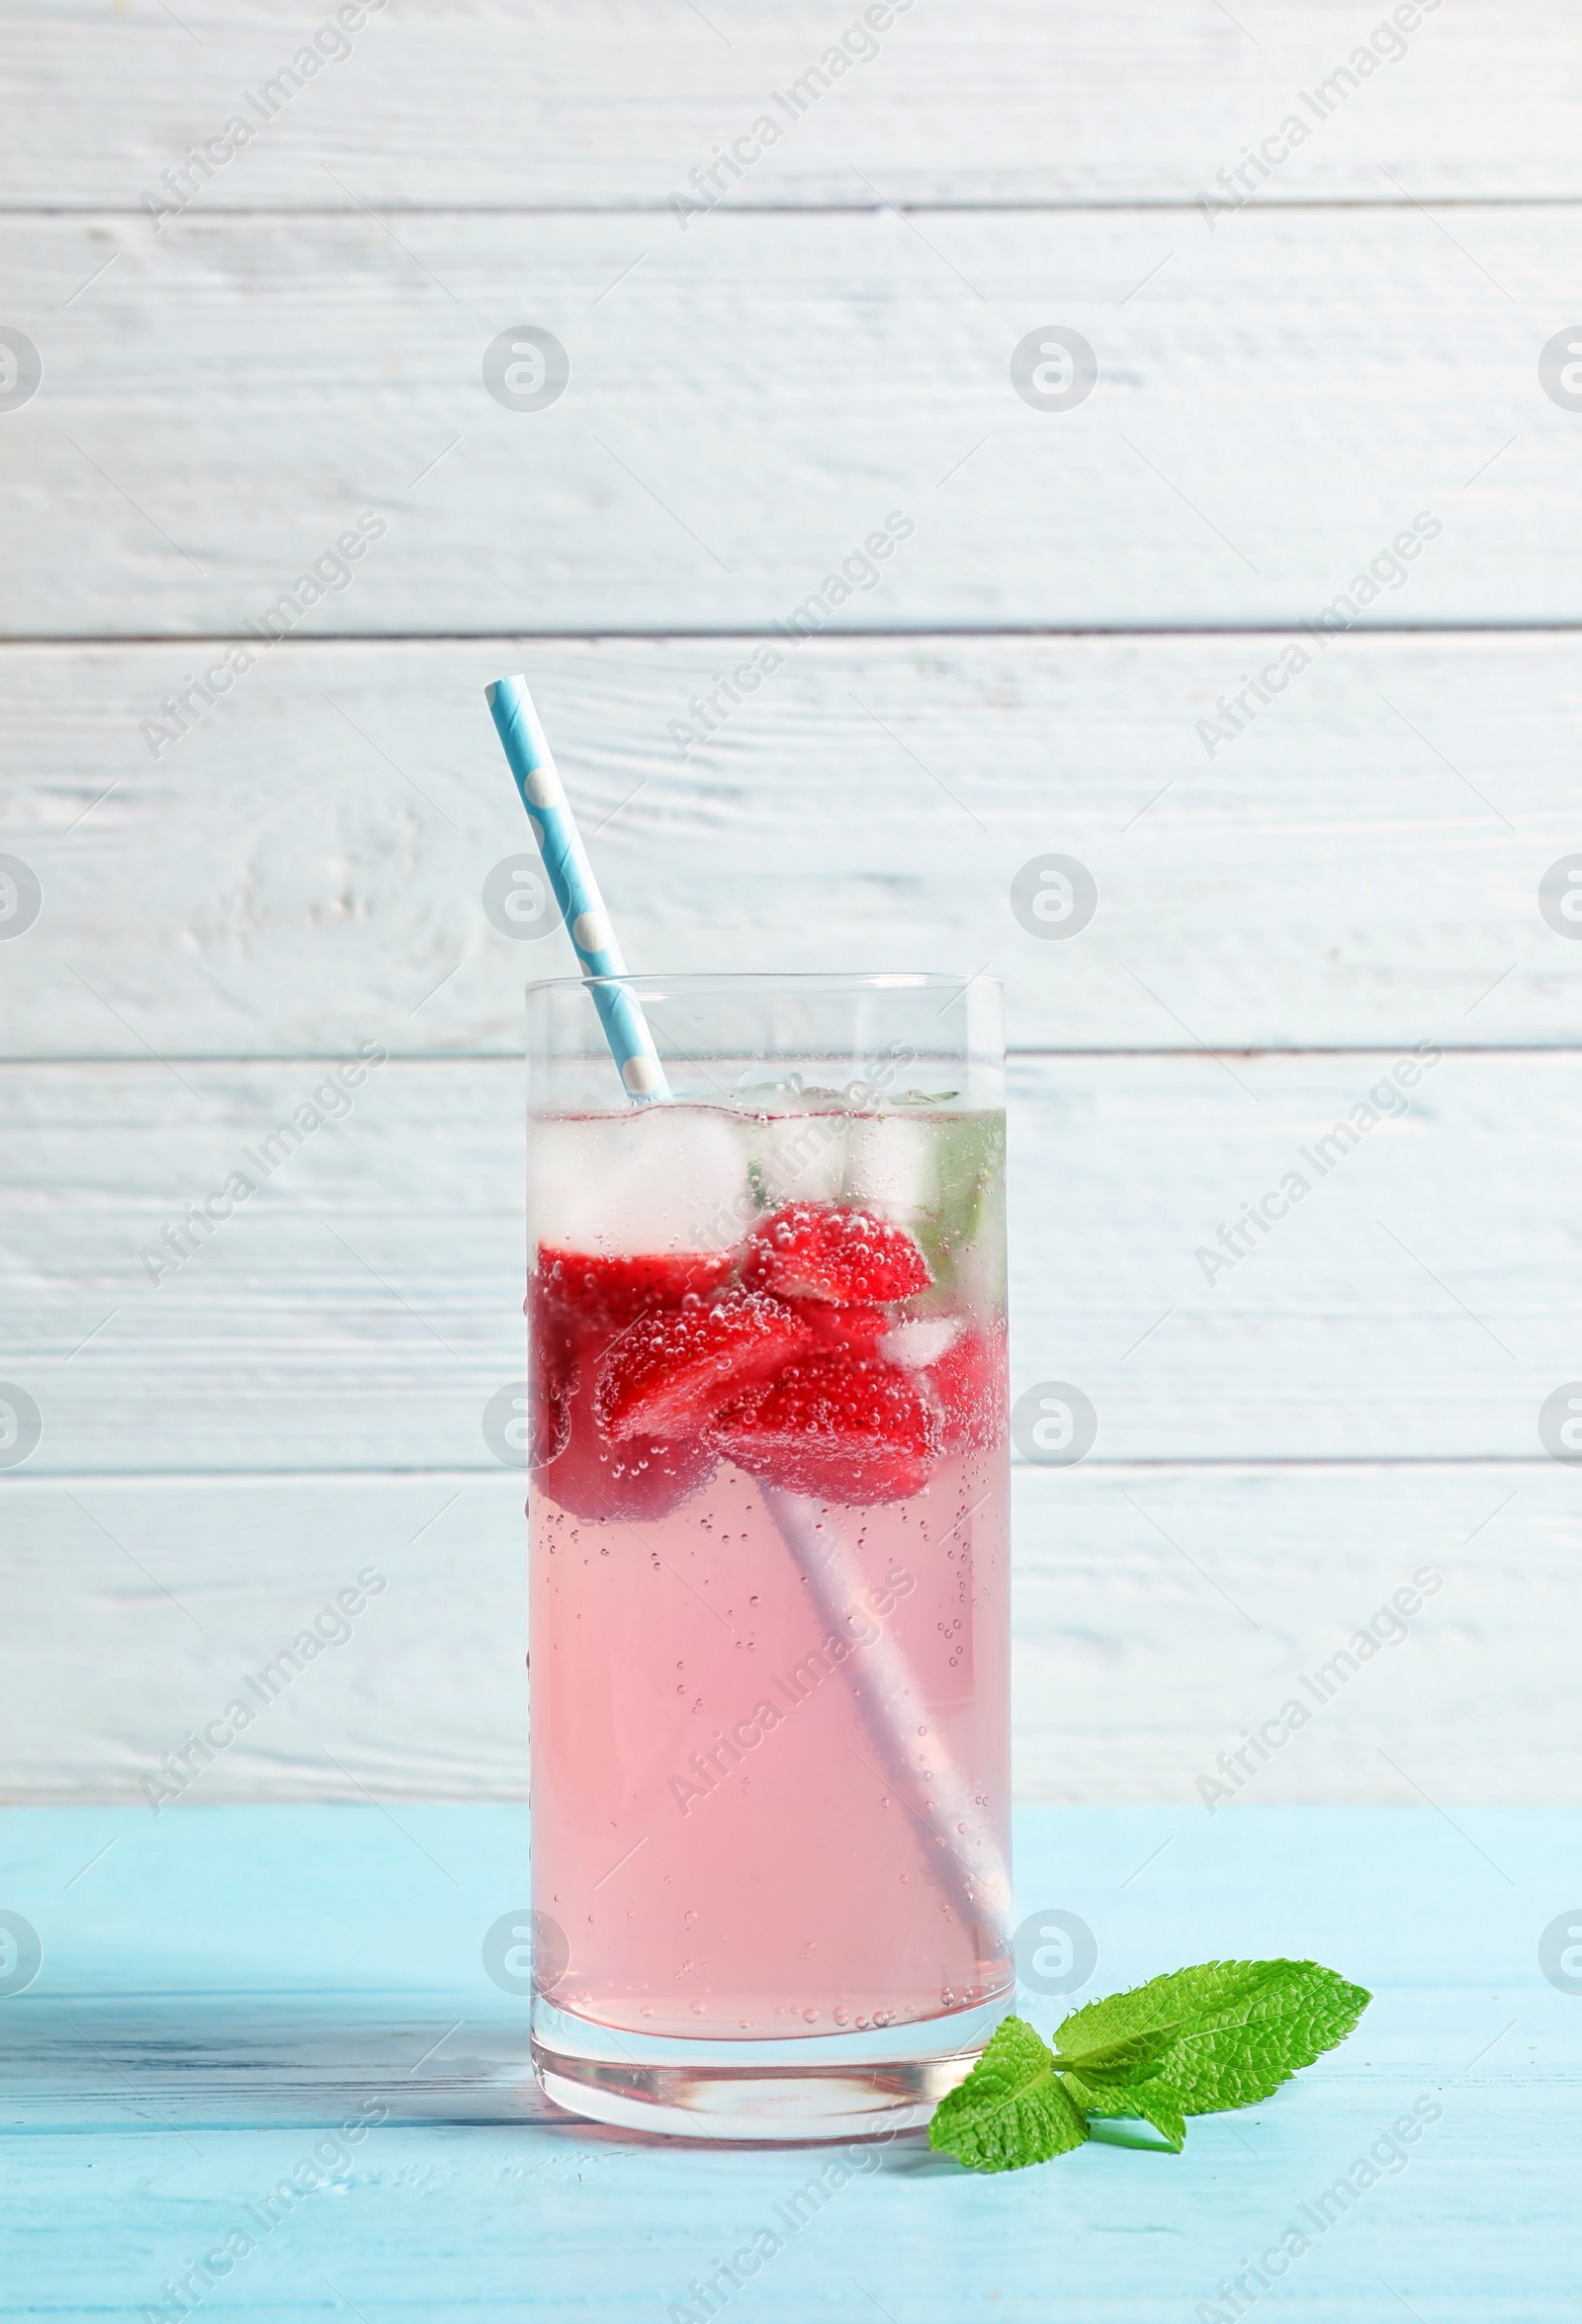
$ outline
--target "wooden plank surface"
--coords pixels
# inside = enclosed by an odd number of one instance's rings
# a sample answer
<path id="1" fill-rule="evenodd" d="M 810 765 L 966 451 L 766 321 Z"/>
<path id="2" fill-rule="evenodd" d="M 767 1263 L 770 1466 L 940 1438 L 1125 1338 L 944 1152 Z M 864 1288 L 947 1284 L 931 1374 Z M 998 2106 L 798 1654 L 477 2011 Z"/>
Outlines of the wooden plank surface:
<path id="1" fill-rule="evenodd" d="M 1496 13 L 1425 2 L 1405 41 L 1389 38 L 1390 7 L 1253 0 L 1229 17 L 1210 0 L 989 0 L 970 9 L 899 6 L 877 42 L 862 38 L 863 8 L 816 0 L 719 0 L 701 13 L 679 0 L 487 0 L 464 11 L 430 0 L 373 9 L 350 40 L 265 120 L 245 105 L 335 14 L 301 5 L 194 0 L 173 18 L 146 0 L 107 12 L 75 0 L 10 0 L 0 16 L 9 125 L 0 199 L 15 207 L 86 204 L 133 209 L 194 141 L 215 137 L 238 108 L 259 132 L 202 186 L 204 208 L 594 206 L 659 208 L 766 114 L 786 130 L 727 186 L 736 204 L 864 205 L 856 164 L 894 201 L 1188 203 L 1295 112 L 1312 129 L 1261 183 L 1262 199 L 1401 200 L 1379 163 L 1417 197 L 1577 194 L 1578 94 L 1564 63 L 1575 31 L 1564 0 L 1513 0 Z M 775 105 L 849 32 L 848 64 L 803 108 Z M 1378 34 L 1372 61 L 1349 90 L 1332 76 Z M 1301 104 L 1331 81 L 1330 111 Z"/>
<path id="2" fill-rule="evenodd" d="M 1168 1803 L 1181 1830 L 1293 1801 L 1335 1799 L 1462 1803 L 1582 1799 L 1582 1764 L 1572 1700 L 1577 1656 L 1575 1477 L 1550 1462 L 1016 1469 L 1013 1490 L 1016 1628 L 1012 1711 L 1016 1794 L 1032 1800 Z M 462 1470 L 440 1474 L 31 1479 L 25 1470 L 4 1482 L 4 1616 L 11 1674 L 0 1710 L 5 1796 L 14 1801 L 114 1800 L 149 1823 L 169 1821 L 162 1758 L 185 1746 L 339 1593 L 369 1568 L 384 1584 L 283 1694 L 191 1785 L 182 1802 L 525 1798 L 528 1775 L 526 1539 L 519 1475 Z M 1200 1787 L 1227 1781 L 1218 1763 L 1294 1699 L 1313 1712 L 1264 1765 L 1232 1771 L 1233 1797 Z M 1422 1601 L 1408 1620 L 1379 1618 L 1402 1590 Z M 1374 1652 L 1334 1663 L 1376 1620 Z"/>
<path id="3" fill-rule="evenodd" d="M 1574 1211 L 1582 1060 L 1562 1054 L 1447 1057 L 1406 1093 L 1384 1057 L 1020 1059 L 1011 1079 L 1012 1388 L 1071 1379 L 1099 1409 L 1098 1460 L 1539 1459 L 1538 1407 L 1578 1372 Z M 521 1085 L 509 1062 L 390 1062 L 177 1264 L 150 1270 L 166 1226 L 218 1189 L 324 1078 L 304 1065 L 38 1067 L 14 1072 L 5 1155 L 12 1225 L 4 1262 L 11 1369 L 44 1415 L 33 1474 L 488 1467 L 481 1418 L 490 1396 L 522 1373 Z M 1274 1201 L 1268 1233 L 1229 1257 L 1219 1235 L 1294 1173 L 1309 1190 Z M 1359 1107 L 1380 1118 L 1367 1132 L 1350 1130 Z"/>
<path id="4" fill-rule="evenodd" d="M 11 1057 L 338 1055 L 375 1036 L 394 1053 L 516 1050 L 525 980 L 571 969 L 564 937 L 513 942 L 484 913 L 482 891 L 493 867 L 530 844 L 482 704 L 482 685 L 510 666 L 530 671 L 634 965 L 648 970 L 924 966 L 1005 978 L 1011 1043 L 1046 1048 L 1327 1047 L 1568 1042 L 1576 1039 L 1582 953 L 1539 918 L 1537 888 L 1549 863 L 1575 850 L 1582 699 L 1574 643 L 1555 636 L 1338 638 L 1303 683 L 1210 757 L 1195 722 L 1283 643 L 1272 638 L 811 640 L 699 745 L 668 728 L 753 648 L 751 640 L 285 646 L 155 758 L 138 732 L 196 661 L 183 646 L 0 648 L 8 726 L 0 761 L 0 848 L 31 866 L 41 886 L 38 921 L 0 951 L 0 1052 Z M 1009 889 L 1021 864 L 1052 849 L 1088 863 L 1100 890 L 1098 916 L 1077 941 L 1040 942 L 1013 919 Z"/>
<path id="5" fill-rule="evenodd" d="M 366 2137 L 325 2152 L 326 2180 L 227 2276 L 214 2306 L 272 2319 L 329 2313 L 651 2319 L 824 2167 L 830 2153 L 647 2142 L 520 2104 L 521 2023 L 480 1965 L 483 1931 L 523 1903 L 524 1821 L 518 1810 L 410 1809 L 397 1829 L 368 1807 L 327 1811 L 192 1811 L 160 1821 L 87 1809 L 6 1818 L 7 1900 L 40 1928 L 45 1962 L 32 1988 L 7 2002 L 8 2119 L 41 2126 L 6 2143 L 14 2197 L 0 2230 L 6 2313 L 132 2318 L 317 2144 L 368 2102 L 389 2111 Z M 1548 2324 L 1565 2309 L 1582 2256 L 1572 2190 L 1581 2012 L 1538 1973 L 1538 1935 L 1566 1905 L 1575 1814 L 1468 1810 L 1457 1833 L 1424 1808 L 1277 1811 L 1174 1832 L 1168 1810 L 1024 1810 L 1016 1829 L 1018 1911 L 1075 1910 L 1099 1938 L 1098 1993 L 1189 1960 L 1283 1953 L 1332 1961 L 1375 1996 L 1357 2033 L 1272 2100 L 1237 2116 L 1194 2119 L 1181 2158 L 1125 2151 L 1112 2132 L 1049 2167 L 984 2182 L 906 2136 L 881 2151 L 752 2282 L 751 2311 L 770 2319 L 857 2318 L 872 2299 L 904 2324 L 950 2324 L 977 2312 L 1042 2324 L 1052 2300 L 1077 2324 L 1178 2324 L 1420 2106 L 1422 2137 L 1377 2150 L 1357 2201 L 1289 2269 L 1278 2304 L 1318 2324 L 1384 2315 L 1397 2297 L 1439 2324 Z M 1071 2004 L 1027 1995 L 1024 2012 L 1046 2031 Z"/>
<path id="6" fill-rule="evenodd" d="M 1421 207 L 1378 211 L 1251 210 L 1209 236 L 1198 221 L 1143 212 L 940 214 L 739 215 L 686 237 L 657 237 L 648 217 L 424 215 L 392 233 L 378 217 L 187 215 L 155 237 L 141 220 L 28 215 L 3 221 L 6 312 L 39 346 L 44 385 L 0 431 L 0 519 L 30 544 L 0 578 L 0 631 L 13 636 L 238 635 L 294 591 L 293 634 L 734 630 L 785 621 L 817 597 L 835 628 L 1132 628 L 1315 621 L 1362 573 L 1355 615 L 1362 624 L 1571 622 L 1582 616 L 1576 416 L 1542 391 L 1539 352 L 1566 324 L 1575 226 L 1564 209 L 1487 207 L 1460 213 L 1450 238 Z M 523 322 L 564 344 L 571 383 L 547 408 L 507 410 L 483 387 L 484 351 Z M 1031 408 L 1011 382 L 1012 350 L 1055 323 L 1092 344 L 1099 385 L 1074 408 Z M 362 516 L 384 528 L 354 562 L 335 547 Z M 897 543 L 882 562 L 864 550 L 890 519 Z"/>

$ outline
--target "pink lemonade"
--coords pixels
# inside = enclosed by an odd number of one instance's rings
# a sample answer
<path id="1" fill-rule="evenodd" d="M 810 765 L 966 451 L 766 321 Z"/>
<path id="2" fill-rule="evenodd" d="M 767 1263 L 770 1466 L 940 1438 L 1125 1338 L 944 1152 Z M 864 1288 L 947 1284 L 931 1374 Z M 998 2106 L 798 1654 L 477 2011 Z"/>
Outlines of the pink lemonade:
<path id="1" fill-rule="evenodd" d="M 530 1179 L 533 1877 L 540 1994 L 568 2017 L 638 2035 L 737 2043 L 882 2030 L 1004 2002 L 1013 1984 L 1008 1938 L 1008 1520 L 1003 1114 L 945 1110 L 926 1096 L 902 1110 L 844 1111 L 811 1092 L 772 1112 L 689 1103 L 535 1120 Z"/>

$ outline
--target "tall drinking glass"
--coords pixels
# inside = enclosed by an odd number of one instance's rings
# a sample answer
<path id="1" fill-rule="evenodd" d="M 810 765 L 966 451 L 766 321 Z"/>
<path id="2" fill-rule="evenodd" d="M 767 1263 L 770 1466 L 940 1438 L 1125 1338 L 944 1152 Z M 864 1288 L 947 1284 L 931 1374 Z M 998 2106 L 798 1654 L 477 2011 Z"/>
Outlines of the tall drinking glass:
<path id="1" fill-rule="evenodd" d="M 586 981 L 529 988 L 529 1239 L 534 2062 L 545 2092 L 577 2112 L 639 2128 L 752 2138 L 850 2136 L 922 2122 L 985 2043 L 1013 1990 L 1009 1938 L 1009 1598 L 1004 1076 L 1000 990 L 991 980 L 899 975 L 629 978 L 661 1059 L 669 1100 L 634 1105 L 616 1076 Z"/>

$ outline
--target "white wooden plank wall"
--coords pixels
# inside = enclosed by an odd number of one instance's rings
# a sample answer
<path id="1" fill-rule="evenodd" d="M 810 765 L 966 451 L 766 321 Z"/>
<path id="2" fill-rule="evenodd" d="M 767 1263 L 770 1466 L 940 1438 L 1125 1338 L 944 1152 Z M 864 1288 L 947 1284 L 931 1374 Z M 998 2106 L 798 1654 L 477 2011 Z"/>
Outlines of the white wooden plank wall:
<path id="1" fill-rule="evenodd" d="M 809 69 L 864 13 L 812 0 L 724 0 L 701 15 L 686 0 L 389 0 L 348 45 L 211 185 L 206 199 L 225 210 L 352 208 L 323 173 L 355 171 L 354 193 L 382 209 L 654 210 Z M 1229 17 L 1210 0 L 991 0 L 989 5 L 900 9 L 873 57 L 843 75 L 733 190 L 746 206 L 867 206 L 857 169 L 892 198 L 934 205 L 1176 205 L 1193 198 L 1367 41 L 1393 8 L 1323 0 L 1259 0 Z M 84 0 L 12 0 L 7 11 L 7 92 L 16 97 L 0 189 L 12 209 L 124 207 L 197 136 L 220 128 L 242 91 L 262 87 L 335 12 L 254 0 L 193 0 L 174 22 L 150 0 L 100 8 Z M 1566 0 L 1506 0 L 1496 11 L 1443 3 L 1405 39 L 1406 55 L 1369 75 L 1267 182 L 1268 200 L 1390 200 L 1381 162 L 1423 200 L 1572 197 L 1578 165 L 1574 18 Z"/>
<path id="2" fill-rule="evenodd" d="M 568 963 L 489 924 L 483 882 L 526 841 L 480 700 L 487 676 L 525 666 L 553 726 L 637 966 L 953 966 L 1007 978 L 1012 1043 L 1014 1386 L 1067 1378 L 1094 1397 L 1100 1436 L 1079 1469 L 1018 1471 L 1017 1780 L 1029 1796 L 1199 1802 L 1197 1780 L 1423 1566 L 1444 1584 L 1247 1798 L 1576 1799 L 1577 1477 L 1540 1448 L 1538 1407 L 1582 1369 L 1576 1216 L 1582 954 L 1539 911 L 1542 875 L 1581 855 L 1582 421 L 1550 344 L 1581 327 L 1582 32 L 1562 0 L 1394 10 L 1314 0 L 917 0 L 866 42 L 857 6 L 670 0 L 387 0 L 292 90 L 278 76 L 335 14 L 267 4 L 0 3 L 0 326 L 39 350 L 43 384 L 0 362 L 0 852 L 25 864 L 23 931 L 0 940 L 0 1372 L 39 1403 L 44 1440 L 0 1479 L 0 1779 L 9 1798 L 121 1798 L 367 1562 L 391 1577 L 368 1621 L 203 1781 L 209 1798 L 513 1796 L 525 1787 L 521 1481 L 486 1450 L 482 1406 L 520 1371 L 519 986 Z M 201 1256 L 153 1287 L 137 1252 L 361 1041 L 390 1051 L 357 1098 Z M 1444 1056 L 1288 1221 L 1210 1283 L 1197 1252 L 1423 1044 Z M 691 710 L 895 510 L 913 530 L 712 735 Z M 1101 903 L 1080 939 L 1039 943 L 1010 912 L 1014 871 L 1050 850 L 1091 865 Z M 571 378 L 553 405 L 509 411 L 484 389 L 484 349 L 523 322 L 562 340 Z M 1097 386 L 1061 412 L 1015 393 L 1011 350 L 1053 324 L 1094 346 Z M 164 709 L 291 592 L 290 633 L 178 731 Z M 768 109 L 788 127 L 706 212 L 669 205 Z M 162 178 L 273 80 L 259 130 L 183 192 Z M 1311 658 L 1269 702 L 1243 690 L 1295 646 Z M 367 554 L 298 584 L 363 515 Z M 1245 203 L 1218 176 L 1265 152 Z M 806 78 L 844 36 L 847 70 Z"/>
<path id="3" fill-rule="evenodd" d="M 294 635 L 728 630 L 787 619 L 894 511 L 913 531 L 832 607 L 833 627 L 1138 629 L 1312 620 L 1420 517 L 1438 530 L 1362 592 L 1362 623 L 1538 622 L 1582 613 L 1575 418 L 1542 392 L 1538 357 L 1568 318 L 1574 213 L 1558 207 L 1454 208 L 1451 242 L 1422 207 L 1246 210 L 1209 230 L 1196 211 L 744 214 L 696 219 L 684 237 L 668 215 L 419 214 L 392 228 L 370 215 L 231 217 L 196 203 L 156 234 L 140 215 L 19 217 L 8 226 L 19 320 L 40 347 L 48 388 L 11 416 L 0 444 L 0 488 L 37 513 L 26 565 L 8 564 L 0 611 L 14 636 L 230 634 L 255 625 L 363 513 L 384 529 L 294 623 Z M 549 330 L 566 349 L 571 384 L 546 409 L 502 409 L 482 381 L 485 350 L 518 323 Z M 1033 409 L 1011 387 L 1011 350 L 1049 323 L 1077 331 L 1093 347 L 1099 382 L 1074 409 Z"/>
<path id="4" fill-rule="evenodd" d="M 1274 633 L 1219 638 L 810 640 L 700 747 L 667 732 L 756 640 L 483 641 L 283 646 L 154 760 L 137 730 L 201 658 L 192 644 L 0 648 L 7 687 L 7 843 L 36 868 L 47 900 L 23 946 L 0 952 L 0 1053 L 33 1059 L 143 1054 L 96 994 L 135 1004 L 138 1034 L 182 1057 L 333 1056 L 375 1031 L 396 1054 L 509 1055 L 518 1046 L 521 983 L 563 966 L 552 942 L 511 942 L 489 923 L 480 898 L 488 870 L 527 844 L 490 725 L 473 715 L 483 682 L 526 662 L 599 843 L 601 875 L 633 959 L 692 971 L 756 954 L 790 970 L 824 966 L 835 926 L 855 967 L 940 960 L 1007 979 L 1011 1041 L 1022 1050 L 1189 1050 L 1192 1037 L 1236 1049 L 1564 1044 L 1575 1037 L 1582 957 L 1539 918 L 1536 889 L 1549 863 L 1581 845 L 1582 669 L 1573 633 L 1340 637 L 1290 690 L 1210 760 L 1195 722 L 1289 640 Z M 1038 943 L 1011 918 L 1007 890 L 1020 864 L 1050 849 L 1075 853 L 1099 881 L 1100 909 L 1079 942 Z"/>

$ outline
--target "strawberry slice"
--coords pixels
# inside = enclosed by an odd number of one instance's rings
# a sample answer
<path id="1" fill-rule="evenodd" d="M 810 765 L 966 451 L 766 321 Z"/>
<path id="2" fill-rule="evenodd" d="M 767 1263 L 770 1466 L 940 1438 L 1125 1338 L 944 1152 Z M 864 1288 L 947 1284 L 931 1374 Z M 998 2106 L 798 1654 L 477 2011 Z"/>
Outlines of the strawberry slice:
<path id="1" fill-rule="evenodd" d="M 894 1320 L 883 1308 L 864 1305 L 839 1306 L 830 1302 L 810 1299 L 800 1302 L 796 1311 L 803 1317 L 818 1346 L 848 1351 L 859 1356 L 878 1353 L 878 1342 L 895 1329 Z"/>
<path id="2" fill-rule="evenodd" d="M 570 1404 L 576 1377 L 576 1355 L 572 1340 L 545 1295 L 542 1275 L 531 1277 L 528 1294 L 531 1438 L 530 1466 L 537 1468 L 545 1465 L 564 1451 L 570 1431 Z"/>
<path id="3" fill-rule="evenodd" d="M 692 1294 L 678 1307 L 639 1317 L 605 1349 L 596 1373 L 592 1408 L 598 1426 L 617 1442 L 642 1434 L 690 1437 L 746 1386 L 766 1379 L 813 1340 L 809 1328 L 788 1305 L 758 1293 L 726 1292 L 709 1301 Z"/>
<path id="4" fill-rule="evenodd" d="M 588 1253 L 540 1245 L 535 1278 L 546 1304 L 574 1326 L 607 1334 L 623 1328 L 642 1313 L 677 1304 L 690 1292 L 704 1292 L 723 1282 L 731 1274 L 737 1254 L 699 1251 L 617 1254 Z"/>
<path id="5" fill-rule="evenodd" d="M 590 1394 L 579 1387 L 569 1401 L 566 1433 L 557 1456 L 530 1472 L 533 1488 L 578 1518 L 601 1521 L 656 1521 L 669 1514 L 703 1485 L 715 1469 L 717 1455 L 702 1436 L 680 1441 L 638 1435 L 616 1445 L 603 1435 L 593 1422 Z"/>
<path id="6" fill-rule="evenodd" d="M 532 1487 L 576 1517 L 596 1521 L 659 1521 L 691 1496 L 713 1472 L 717 1455 L 701 1439 L 679 1442 L 649 1434 L 634 1435 L 617 1446 L 604 1435 L 595 1419 L 592 1387 L 599 1351 L 611 1336 L 654 1306 L 685 1299 L 699 1281 L 716 1281 L 730 1270 L 733 1256 L 694 1252 L 607 1256 L 541 1247 L 526 1305 L 531 1331 Z"/>
<path id="7" fill-rule="evenodd" d="M 859 1507 L 909 1499 L 925 1485 L 938 1450 L 938 1420 L 914 1375 L 879 1358 L 825 1351 L 790 1363 L 771 1384 L 752 1391 L 722 1414 L 710 1432 L 711 1441 L 737 1465 L 773 1484 L 831 1502 Z"/>
<path id="8" fill-rule="evenodd" d="M 758 1222 L 747 1239 L 744 1280 L 752 1287 L 786 1298 L 871 1304 L 902 1300 L 928 1288 L 932 1277 L 923 1253 L 910 1235 L 862 1210 L 835 1205 L 794 1204 Z"/>
<path id="9" fill-rule="evenodd" d="M 961 1332 L 944 1352 L 921 1374 L 940 1416 L 942 1452 L 948 1457 L 970 1449 L 990 1449 L 1004 1440 L 1007 1424 L 1006 1346 L 1003 1329 L 986 1332 L 968 1330 Z"/>
<path id="10" fill-rule="evenodd" d="M 680 1443 L 645 1433 L 613 1444 L 596 1424 L 592 1385 L 597 1335 L 569 1332 L 543 1299 L 529 1301 L 535 1327 L 531 1352 L 532 1487 L 572 1514 L 587 1520 L 655 1521 L 668 1514 L 705 1482 L 717 1464 L 714 1450 L 698 1437 Z"/>

